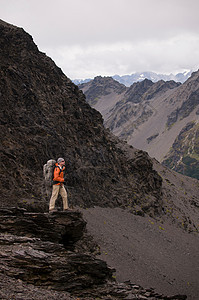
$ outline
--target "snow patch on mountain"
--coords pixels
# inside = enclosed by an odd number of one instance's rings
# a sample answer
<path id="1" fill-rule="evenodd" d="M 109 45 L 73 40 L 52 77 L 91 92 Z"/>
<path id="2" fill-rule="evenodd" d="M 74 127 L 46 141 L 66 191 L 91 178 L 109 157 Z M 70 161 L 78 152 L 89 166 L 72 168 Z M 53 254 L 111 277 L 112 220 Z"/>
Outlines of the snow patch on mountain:
<path id="1" fill-rule="evenodd" d="M 154 82 L 161 80 L 167 81 L 174 80 L 174 81 L 183 83 L 191 76 L 192 70 L 187 70 L 181 73 L 173 74 L 172 73 L 168 75 L 166 74 L 160 74 L 153 72 L 137 72 L 133 73 L 130 75 L 122 75 L 124 76 L 117 75 L 111 76 L 112 78 L 128 87 L 132 85 L 134 82 L 138 82 L 144 80 L 144 79 L 148 79 Z M 74 79 L 73 82 L 77 85 L 88 82 L 92 80 L 91 78 L 87 79 L 83 79 L 85 80 L 79 79 Z"/>

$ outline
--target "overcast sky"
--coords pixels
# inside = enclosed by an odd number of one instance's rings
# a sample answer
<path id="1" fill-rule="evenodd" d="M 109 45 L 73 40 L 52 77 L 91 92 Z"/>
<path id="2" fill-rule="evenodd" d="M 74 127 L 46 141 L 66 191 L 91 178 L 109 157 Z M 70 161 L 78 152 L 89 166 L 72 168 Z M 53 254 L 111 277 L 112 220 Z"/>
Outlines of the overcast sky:
<path id="1" fill-rule="evenodd" d="M 0 18 L 7 22 L 24 28 L 33 38 L 40 50 L 50 56 L 69 78 L 74 79 L 92 78 L 98 75 L 106 76 L 131 74 L 135 72 L 152 71 L 159 73 L 175 73 L 187 70 L 197 70 L 199 66 L 199 0 L 0 0 Z"/>

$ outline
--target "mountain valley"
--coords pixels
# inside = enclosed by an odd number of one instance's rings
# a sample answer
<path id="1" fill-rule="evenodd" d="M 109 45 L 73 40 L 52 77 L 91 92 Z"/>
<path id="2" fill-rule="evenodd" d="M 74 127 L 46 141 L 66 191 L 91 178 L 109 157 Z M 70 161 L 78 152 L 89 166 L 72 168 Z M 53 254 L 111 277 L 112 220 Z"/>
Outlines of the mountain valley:
<path id="1" fill-rule="evenodd" d="M 0 20 L 0 74 L 1 78 L 0 85 L 1 108 L 0 117 L 1 152 L 0 173 L 0 248 L 0 298 L 5 299 L 104 299 L 182 299 L 195 300 L 199 292 L 199 271 L 197 267 L 199 240 L 198 232 L 199 200 L 199 184 L 198 179 L 184 176 L 159 163 L 153 156 L 169 159 L 166 155 L 179 134 L 176 146 L 185 139 L 187 155 L 192 156 L 197 160 L 197 149 L 195 141 L 198 136 L 197 120 L 198 116 L 198 72 L 194 73 L 184 84 L 160 81 L 155 83 L 147 79 L 128 88 L 111 78 L 98 77 L 82 87 L 83 93 L 46 54 L 39 51 L 31 36 L 22 29 Z M 64 157 L 66 161 L 66 182 L 71 210 L 62 213 L 62 202 L 59 198 L 56 205 L 57 212 L 49 214 L 48 210 L 49 198 L 43 181 L 43 166 L 48 159 Z M 152 158 L 147 152 L 134 147 L 129 131 L 134 130 L 138 145 L 138 134 L 142 127 L 142 146 L 151 145 Z M 87 102 L 102 112 L 106 126 L 119 136 L 128 139 L 128 143 L 114 135 L 109 129 L 104 127 L 102 115 Z M 166 139 L 168 135 L 171 142 L 165 141 L 166 151 L 161 144 L 160 136 Z M 153 120 L 158 120 L 156 129 L 152 126 Z M 188 131 L 190 136 L 187 140 L 185 136 Z"/>
<path id="2" fill-rule="evenodd" d="M 105 127 L 109 128 L 113 133 L 133 146 L 137 148 L 148 152 L 150 156 L 155 158 L 169 167 L 186 175 L 192 176 L 199 179 L 198 166 L 199 166 L 198 157 L 199 153 L 198 148 L 199 94 L 199 71 L 194 73 L 187 81 L 182 84 L 171 81 L 159 81 L 155 83 L 147 79 L 140 82 L 135 83 L 128 88 L 121 84 L 119 89 L 118 83 L 110 77 L 97 77 L 93 80 L 78 87 L 85 93 L 88 103 L 103 115 Z M 191 145 L 187 148 L 179 144 L 179 139 L 182 143 L 182 132 L 186 132 L 186 137 L 190 136 Z M 178 144 L 182 149 L 180 157 L 178 149 L 175 145 Z M 190 129 L 194 134 L 189 133 Z M 194 168 L 195 172 L 190 171 Z M 188 124 L 192 124 L 191 128 Z M 173 162 L 174 155 L 176 157 Z"/>

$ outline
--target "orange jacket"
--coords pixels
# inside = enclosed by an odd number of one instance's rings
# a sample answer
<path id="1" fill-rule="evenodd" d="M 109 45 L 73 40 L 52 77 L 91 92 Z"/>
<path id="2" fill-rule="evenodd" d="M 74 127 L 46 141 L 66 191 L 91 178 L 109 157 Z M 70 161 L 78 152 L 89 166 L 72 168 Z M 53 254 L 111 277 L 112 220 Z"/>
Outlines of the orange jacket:
<path id="1" fill-rule="evenodd" d="M 54 181 L 58 182 L 54 184 L 58 185 L 62 185 L 64 181 L 64 173 L 65 167 L 62 168 L 62 170 L 59 166 L 57 162 L 56 165 L 56 166 L 54 170 L 54 174 L 53 181 Z"/>

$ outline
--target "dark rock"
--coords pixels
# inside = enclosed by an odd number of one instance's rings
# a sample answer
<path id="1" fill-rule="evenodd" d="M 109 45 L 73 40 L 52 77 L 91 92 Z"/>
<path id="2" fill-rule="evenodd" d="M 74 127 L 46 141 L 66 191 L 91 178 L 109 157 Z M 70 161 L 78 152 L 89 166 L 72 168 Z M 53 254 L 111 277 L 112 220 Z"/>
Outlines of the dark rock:
<path id="1" fill-rule="evenodd" d="M 148 138 L 147 137 L 147 142 L 148 144 L 153 140 L 160 134 L 158 133 L 157 133 L 153 135 Z"/>
<path id="2" fill-rule="evenodd" d="M 88 243 L 87 250 L 79 245 L 84 243 L 83 237 L 85 234 L 85 222 L 82 218 L 81 213 L 77 211 L 51 214 L 31 213 L 25 212 L 14 208 L 7 210 L 0 209 L 0 221 L 1 265 L 1 269 L 5 274 L 32 284 L 42 286 L 49 286 L 54 289 L 70 291 L 89 287 L 95 284 L 103 284 L 107 279 L 111 280 L 113 271 L 107 267 L 106 263 L 96 258 L 92 255 L 94 246 Z M 83 248 L 84 252 L 80 250 Z"/>
<path id="3" fill-rule="evenodd" d="M 86 223 L 81 217 L 81 212 L 66 212 L 49 214 L 37 213 L 30 213 L 23 210 L 14 208 L 14 210 L 0 209 L 0 221 L 1 219 L 0 228 L 1 232 L 6 232 L 11 234 L 26 235 L 30 237 L 43 238 L 41 239 L 45 240 L 58 243 L 62 243 L 66 248 L 70 248 L 77 241 L 82 237 L 86 224 Z"/>
<path id="4" fill-rule="evenodd" d="M 30 299 L 30 295 L 34 294 L 34 299 L 53 299 L 56 295 L 60 299 L 73 299 L 73 295 L 82 299 L 158 299 L 187 299 L 180 296 L 169 298 L 153 293 L 153 289 L 149 292 L 141 287 L 129 282 L 121 283 L 117 283 L 113 278 L 114 269 L 110 269 L 104 261 L 97 259 L 94 253 L 95 244 L 86 233 L 85 227 L 85 223 L 80 212 L 74 211 L 63 213 L 58 212 L 53 214 L 30 213 L 24 210 L 15 208 L 0 209 L 0 243 L 1 247 L 0 256 L 0 277 L 1 285 L 0 296 L 3 299 L 11 299 L 17 295 L 22 299 Z M 46 288 L 46 297 L 44 292 Z"/>

